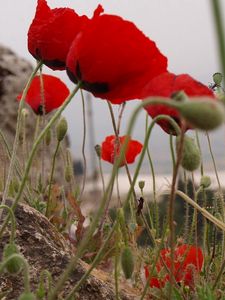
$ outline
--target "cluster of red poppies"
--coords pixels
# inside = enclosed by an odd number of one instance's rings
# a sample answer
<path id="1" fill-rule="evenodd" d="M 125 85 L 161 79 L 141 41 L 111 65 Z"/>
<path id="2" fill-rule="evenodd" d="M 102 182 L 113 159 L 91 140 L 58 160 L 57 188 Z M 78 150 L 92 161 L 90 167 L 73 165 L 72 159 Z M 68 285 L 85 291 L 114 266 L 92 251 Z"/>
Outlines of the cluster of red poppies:
<path id="1" fill-rule="evenodd" d="M 54 70 L 66 70 L 69 77 L 74 83 L 81 82 L 82 88 L 90 92 L 95 96 L 109 101 L 114 104 L 120 104 L 128 100 L 137 99 L 143 100 L 150 96 L 162 96 L 171 99 L 175 93 L 182 90 L 189 96 L 208 96 L 214 99 L 213 91 L 186 74 L 176 75 L 169 72 L 167 68 L 167 58 L 160 52 L 155 43 L 142 33 L 133 23 L 115 15 L 104 14 L 103 8 L 100 4 L 95 11 L 92 18 L 85 16 L 80 16 L 71 8 L 59 8 L 51 9 L 45 0 L 37 0 L 37 6 L 36 13 L 28 32 L 28 50 L 35 58 Z M 45 75 L 42 84 L 44 89 L 45 107 L 46 113 L 62 105 L 68 93 L 67 89 L 59 79 Z M 37 76 L 32 83 L 26 99 L 36 113 L 43 114 L 41 95 L 40 80 Z M 170 115 L 180 126 L 180 115 L 177 110 L 161 105 L 149 105 L 146 109 L 149 115 L 153 118 L 160 114 Z M 157 123 L 168 133 L 174 133 L 168 121 L 162 120 Z M 102 158 L 110 162 L 114 161 L 111 156 L 103 155 Z M 139 147 L 132 147 L 136 156 L 139 152 Z M 132 145 L 131 139 L 128 146 Z"/>

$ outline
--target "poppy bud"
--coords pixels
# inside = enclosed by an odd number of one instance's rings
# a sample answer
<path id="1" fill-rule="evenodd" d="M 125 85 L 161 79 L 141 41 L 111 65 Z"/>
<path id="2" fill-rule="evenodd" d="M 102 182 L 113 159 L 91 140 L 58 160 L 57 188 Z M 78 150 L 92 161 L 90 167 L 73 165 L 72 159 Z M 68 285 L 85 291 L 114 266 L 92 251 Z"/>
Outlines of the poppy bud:
<path id="1" fill-rule="evenodd" d="M 51 129 L 47 130 L 45 138 L 46 145 L 49 146 L 51 142 L 51 130 L 49 130 Z"/>
<path id="2" fill-rule="evenodd" d="M 124 273 L 126 279 L 130 279 L 132 276 L 134 268 L 134 260 L 132 252 L 130 248 L 131 247 L 126 246 L 123 250 L 121 256 L 121 263 L 122 269 Z"/>
<path id="3" fill-rule="evenodd" d="M 28 109 L 24 108 L 22 110 L 22 114 L 25 119 L 29 114 L 29 113 Z"/>
<path id="4" fill-rule="evenodd" d="M 65 172 L 65 178 L 66 182 L 70 182 L 72 178 L 71 169 L 69 165 L 66 165 Z"/>
<path id="5" fill-rule="evenodd" d="M 21 260 L 16 257 L 14 258 L 13 258 L 6 264 L 6 268 L 8 272 L 12 274 L 16 274 L 20 272 L 22 267 L 22 263 Z M 3 256 L 4 260 L 8 259 L 11 255 L 15 254 L 19 254 L 19 251 L 15 243 L 10 243 L 6 245 L 3 252 Z"/>
<path id="6" fill-rule="evenodd" d="M 58 142 L 61 142 L 64 138 L 67 132 L 68 127 L 67 122 L 65 118 L 61 118 L 61 119 L 57 125 L 56 129 L 57 137 Z"/>
<path id="7" fill-rule="evenodd" d="M 101 146 L 100 145 L 96 145 L 95 148 L 96 153 L 99 158 L 101 158 Z"/>
<path id="8" fill-rule="evenodd" d="M 223 77 L 221 73 L 219 72 L 217 72 L 213 74 L 213 80 L 216 85 L 220 85 L 222 82 Z"/>
<path id="9" fill-rule="evenodd" d="M 211 180 L 209 176 L 202 176 L 200 183 L 200 187 L 201 186 L 204 188 L 208 188 L 211 184 Z"/>
<path id="10" fill-rule="evenodd" d="M 139 181 L 138 184 L 141 191 L 143 190 L 145 185 L 145 181 Z"/>
<path id="11" fill-rule="evenodd" d="M 19 300 L 35 300 L 36 298 L 34 294 L 30 292 L 26 292 L 22 294 L 21 294 L 19 298 Z"/>
<path id="12" fill-rule="evenodd" d="M 193 126 L 199 129 L 206 130 L 212 130 L 214 129 L 223 123 L 225 118 L 225 111 L 223 105 L 216 101 L 212 101 L 212 99 L 207 97 L 203 98 L 199 97 L 194 99 L 196 101 L 189 101 L 178 103 L 177 102 L 178 106 L 177 108 L 182 115 L 186 120 L 189 123 Z"/>
<path id="13" fill-rule="evenodd" d="M 200 164 L 201 158 L 200 152 L 198 146 L 195 144 L 194 139 L 191 138 L 187 136 L 184 136 L 184 140 L 182 157 L 181 164 L 184 169 L 189 171 L 193 171 L 197 169 L 198 168 Z M 176 142 L 176 147 L 177 149 L 180 141 L 180 137 L 177 137 Z"/>

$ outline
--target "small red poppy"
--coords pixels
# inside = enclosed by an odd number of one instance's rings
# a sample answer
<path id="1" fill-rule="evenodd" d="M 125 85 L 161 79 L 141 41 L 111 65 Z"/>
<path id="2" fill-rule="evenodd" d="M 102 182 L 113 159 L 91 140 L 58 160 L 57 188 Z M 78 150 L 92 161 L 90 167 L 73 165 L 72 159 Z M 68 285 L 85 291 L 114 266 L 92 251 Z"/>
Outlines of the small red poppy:
<path id="1" fill-rule="evenodd" d="M 139 98 L 141 89 L 151 79 L 167 70 L 167 58 L 161 54 L 155 43 L 143 34 L 133 23 L 115 15 L 99 15 L 95 13 L 94 17 L 84 29 L 78 34 L 73 42 L 67 57 L 66 67 L 69 78 L 75 83 L 81 80 L 83 89 L 91 92 L 96 96 L 118 104 L 128 100 Z"/>
<path id="2" fill-rule="evenodd" d="M 36 114 L 41 115 L 44 113 L 48 113 L 62 105 L 66 98 L 69 94 L 69 90 L 65 84 L 58 78 L 54 76 L 43 74 L 43 83 L 44 89 L 42 97 L 41 87 L 40 76 L 35 76 L 33 80 L 27 93 L 25 101 L 27 102 Z M 21 101 L 22 93 L 16 98 Z M 43 106 L 43 100 L 44 102 L 44 109 Z"/>
<path id="3" fill-rule="evenodd" d="M 29 52 L 33 55 L 35 59 L 44 61 L 42 62 L 54 70 L 65 70 L 65 65 L 66 57 L 72 42 L 78 33 L 88 20 L 87 16 L 78 16 L 75 11 L 69 8 L 59 8 L 51 9 L 47 4 L 46 0 L 38 0 L 37 4 L 36 13 L 28 32 L 28 48 Z"/>
<path id="4" fill-rule="evenodd" d="M 173 275 L 176 282 L 182 282 L 193 289 L 195 276 L 201 271 L 203 264 L 203 254 L 201 248 L 190 245 L 185 244 L 176 247 L 174 253 L 174 273 Z M 170 276 L 166 270 L 165 266 L 169 269 L 171 269 L 171 259 L 170 257 L 171 253 L 170 249 L 166 248 L 161 250 L 159 259 L 156 264 L 156 269 L 158 274 L 161 273 L 160 277 L 154 277 L 156 276 L 151 277 L 150 282 L 150 286 L 153 287 L 161 288 L 170 280 Z M 146 280 L 149 276 L 149 270 L 147 266 L 145 266 L 145 274 Z"/>
<path id="5" fill-rule="evenodd" d="M 142 92 L 142 99 L 152 96 L 158 96 L 170 98 L 177 92 L 184 91 L 190 98 L 196 96 L 207 96 L 211 97 L 215 99 L 212 89 L 211 91 L 208 87 L 197 81 L 187 74 L 177 75 L 167 72 L 152 79 L 145 87 Z M 168 115 L 171 117 L 180 125 L 180 116 L 179 112 L 175 109 L 168 107 L 164 105 L 150 105 L 145 108 L 149 115 L 153 118 L 161 114 Z M 158 123 L 165 132 L 169 133 L 176 134 L 174 130 L 169 122 L 165 120 L 160 120 Z"/>
<path id="6" fill-rule="evenodd" d="M 121 147 L 123 144 L 126 138 L 126 136 L 119 137 L 119 141 L 118 142 L 114 134 L 110 136 L 107 136 L 104 142 L 102 143 L 101 148 L 101 158 L 106 161 L 107 161 L 112 164 L 114 163 L 116 157 L 119 155 Z M 130 164 L 134 162 L 136 157 L 141 151 L 143 147 L 143 145 L 139 142 L 138 141 L 129 139 L 126 151 L 125 152 L 125 159 L 121 162 L 120 167 L 125 165 L 125 163 L 126 163 Z"/>

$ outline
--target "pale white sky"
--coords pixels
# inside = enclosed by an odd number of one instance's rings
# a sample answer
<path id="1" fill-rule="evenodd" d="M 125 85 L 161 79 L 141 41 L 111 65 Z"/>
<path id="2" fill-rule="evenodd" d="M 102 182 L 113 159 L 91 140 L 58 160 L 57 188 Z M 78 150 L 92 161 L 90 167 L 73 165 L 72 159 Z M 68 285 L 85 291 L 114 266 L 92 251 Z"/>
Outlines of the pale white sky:
<path id="1" fill-rule="evenodd" d="M 160 49 L 168 58 L 170 71 L 177 73 L 188 73 L 200 81 L 207 84 L 211 81 L 211 77 L 213 73 L 219 70 L 216 42 L 212 17 L 210 9 L 210 0 L 101 0 L 48 0 L 49 7 L 70 7 L 75 9 L 77 13 L 91 16 L 93 11 L 99 3 L 103 5 L 106 13 L 117 14 L 132 21 L 148 36 L 155 41 Z M 27 31 L 35 13 L 36 4 L 36 0 L 0 0 L 0 43 L 7 45 L 20 55 L 34 63 L 34 60 L 27 50 Z M 77 97 L 64 114 L 68 117 L 72 145 L 74 153 L 80 156 L 80 146 L 82 127 L 80 97 Z M 96 142 L 99 143 L 103 140 L 105 136 L 112 133 L 112 129 L 106 104 L 102 100 L 92 99 L 94 108 L 96 132 Z M 164 158 L 168 137 L 159 129 L 155 129 L 153 134 L 152 151 L 158 156 L 161 149 L 160 157 Z M 143 128 L 145 114 L 142 114 L 139 119 L 134 136 L 140 139 L 144 137 Z M 123 123 L 123 128 L 126 128 L 126 122 L 134 106 L 138 102 L 134 101 L 127 106 L 127 111 Z M 71 86 L 64 72 L 55 73 Z M 225 12 L 225 0 L 222 0 L 224 10 Z M 53 73 L 52 71 L 46 68 L 45 72 Z"/>

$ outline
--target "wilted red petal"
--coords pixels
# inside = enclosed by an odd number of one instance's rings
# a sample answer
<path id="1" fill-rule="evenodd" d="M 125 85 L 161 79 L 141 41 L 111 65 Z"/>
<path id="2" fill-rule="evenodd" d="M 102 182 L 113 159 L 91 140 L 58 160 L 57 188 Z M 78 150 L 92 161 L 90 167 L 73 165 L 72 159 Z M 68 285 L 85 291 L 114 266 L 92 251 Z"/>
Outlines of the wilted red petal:
<path id="1" fill-rule="evenodd" d="M 44 97 L 45 105 L 45 112 L 48 113 L 62 105 L 66 98 L 69 94 L 69 90 L 65 84 L 58 78 L 54 76 L 43 74 Z M 35 76 L 27 93 L 25 101 L 28 103 L 36 114 L 43 114 L 43 97 L 41 91 L 41 87 L 40 76 Z M 19 101 L 22 97 L 22 93 L 17 97 Z"/>
<path id="2" fill-rule="evenodd" d="M 31 54 L 38 60 L 42 60 L 45 64 L 54 70 L 61 70 L 65 69 L 65 63 L 68 52 L 72 42 L 81 29 L 85 25 L 88 20 L 87 16 L 78 16 L 75 11 L 69 8 L 62 8 L 50 9 L 47 4 L 46 0 L 38 0 L 37 5 L 36 13 L 28 32 L 28 49 Z"/>
<path id="3" fill-rule="evenodd" d="M 167 58 L 161 54 L 155 43 L 148 38 L 131 22 L 122 19 L 121 17 L 113 15 L 101 15 L 92 19 L 89 23 L 75 39 L 70 49 L 67 59 L 67 72 L 71 80 L 76 83 L 82 80 L 83 88 L 91 92 L 96 96 L 113 102 L 115 100 L 119 103 L 140 97 L 140 92 L 149 80 L 166 71 L 167 67 Z"/>
<path id="4" fill-rule="evenodd" d="M 101 150 L 101 158 L 104 160 L 109 162 L 113 164 L 115 160 L 115 158 L 119 155 L 121 147 L 123 144 L 126 138 L 126 136 L 119 137 L 119 145 L 117 145 L 116 139 L 117 138 L 113 135 L 106 137 L 105 141 L 102 143 Z M 129 164 L 133 163 L 136 157 L 141 151 L 143 147 L 143 145 L 137 141 L 136 140 L 132 140 L 130 139 L 128 143 L 127 148 L 125 154 L 125 160 L 121 162 L 120 166 L 124 166 L 126 160 L 127 163 Z"/>
<path id="5" fill-rule="evenodd" d="M 190 97 L 190 101 L 192 96 L 208 96 L 213 98 L 211 99 L 215 99 L 212 89 L 211 91 L 208 87 L 197 81 L 190 76 L 186 74 L 176 75 L 172 73 L 167 72 L 160 75 L 151 80 L 145 87 L 142 92 L 142 98 L 145 98 L 153 96 L 159 96 L 171 98 L 175 92 L 184 91 L 186 95 Z M 171 117 L 180 125 L 180 114 L 176 109 L 170 108 L 164 105 L 150 105 L 145 108 L 149 115 L 153 118 L 161 114 L 167 115 Z M 157 123 L 162 127 L 162 129 L 168 133 L 175 134 L 174 130 L 171 126 L 169 122 L 165 120 L 162 120 Z"/>

